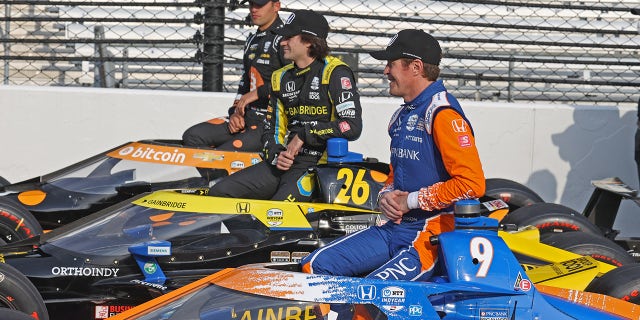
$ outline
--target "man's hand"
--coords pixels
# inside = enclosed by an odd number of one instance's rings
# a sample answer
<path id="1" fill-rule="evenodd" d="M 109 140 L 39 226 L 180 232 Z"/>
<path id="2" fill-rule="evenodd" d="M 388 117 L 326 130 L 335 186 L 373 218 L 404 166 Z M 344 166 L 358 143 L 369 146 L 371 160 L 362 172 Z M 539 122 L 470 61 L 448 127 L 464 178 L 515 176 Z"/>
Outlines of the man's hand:
<path id="1" fill-rule="evenodd" d="M 234 101 L 234 106 L 236 107 L 236 111 L 234 111 L 240 115 L 240 116 L 244 117 L 245 113 L 245 109 L 247 105 L 259 99 L 258 95 L 257 90 L 253 90 L 243 95 L 237 100 Z"/>
<path id="2" fill-rule="evenodd" d="M 236 108 L 236 112 L 235 112 L 229 117 L 229 121 L 228 126 L 229 132 L 233 134 L 241 131 L 244 129 L 245 125 L 244 117 L 239 114 Z"/>
<path id="3" fill-rule="evenodd" d="M 279 153 L 276 164 L 276 167 L 281 170 L 285 171 L 290 169 L 293 163 L 295 158 L 301 149 L 304 142 L 296 135 L 288 144 L 286 150 Z"/>
<path id="4" fill-rule="evenodd" d="M 397 190 L 394 190 L 389 192 L 383 193 L 378 202 L 378 206 L 381 212 L 390 220 L 397 224 L 401 222 L 403 214 L 409 211 L 407 203 L 407 199 L 409 192 Z"/>

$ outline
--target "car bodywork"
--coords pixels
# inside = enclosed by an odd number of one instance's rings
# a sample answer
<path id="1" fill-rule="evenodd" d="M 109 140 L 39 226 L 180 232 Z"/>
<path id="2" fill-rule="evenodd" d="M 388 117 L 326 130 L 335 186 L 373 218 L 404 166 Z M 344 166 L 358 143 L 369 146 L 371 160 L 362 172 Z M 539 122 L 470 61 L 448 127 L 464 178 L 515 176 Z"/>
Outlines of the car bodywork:
<path id="1" fill-rule="evenodd" d="M 630 255 L 640 262 L 640 241 L 637 236 L 627 237 L 619 237 L 619 230 L 615 230 L 614 226 L 621 203 L 624 200 L 633 202 L 637 205 L 636 212 L 640 213 L 640 198 L 637 189 L 636 191 L 617 177 L 592 181 L 594 190 L 582 213 L 587 218 L 602 230 L 604 236 L 616 242 L 628 251 Z"/>
<path id="2" fill-rule="evenodd" d="M 0 186 L 0 196 L 20 205 L 33 214 L 43 229 L 53 229 L 127 199 L 143 192 L 173 188 L 206 187 L 212 182 L 195 168 L 207 169 L 218 168 L 233 173 L 261 161 L 260 155 L 256 153 L 215 150 L 210 148 L 191 148 L 182 146 L 178 140 L 145 140 L 127 143 L 49 174 L 16 183 Z M 21 237 L 10 230 L 11 226 L 0 228 L 2 239 L 6 242 L 12 242 Z M 14 213 L 6 209 L 1 216 L 7 219 L 21 220 L 20 216 L 13 218 Z M 31 236 L 27 229 L 22 235 Z"/>
<path id="3" fill-rule="evenodd" d="M 496 220 L 483 217 L 457 217 L 457 230 L 438 235 L 434 240 L 440 245 L 442 270 L 428 282 L 395 281 L 322 275 L 312 275 L 299 272 L 299 266 L 294 264 L 262 264 L 224 270 L 111 318 L 112 320 L 133 319 L 144 320 L 163 319 L 352 319 L 354 311 L 365 319 L 597 319 L 637 319 L 640 314 L 638 306 L 624 301 L 600 295 L 573 291 L 572 300 L 558 295 L 552 290 L 539 291 L 497 232 L 498 224 Z"/>
<path id="4" fill-rule="evenodd" d="M 295 261 L 338 236 L 357 231 L 377 223 L 380 214 L 373 210 L 378 192 L 386 174 L 367 168 L 365 163 L 361 165 L 327 165 L 317 168 L 316 175 L 325 202 L 305 203 L 208 197 L 205 189 L 164 190 L 141 195 L 65 225 L 50 232 L 5 246 L 0 248 L 2 260 L 23 272 L 39 290 L 53 319 L 62 319 L 72 315 L 98 319 L 99 310 L 107 309 L 121 311 L 194 281 L 223 268 L 249 263 Z"/>

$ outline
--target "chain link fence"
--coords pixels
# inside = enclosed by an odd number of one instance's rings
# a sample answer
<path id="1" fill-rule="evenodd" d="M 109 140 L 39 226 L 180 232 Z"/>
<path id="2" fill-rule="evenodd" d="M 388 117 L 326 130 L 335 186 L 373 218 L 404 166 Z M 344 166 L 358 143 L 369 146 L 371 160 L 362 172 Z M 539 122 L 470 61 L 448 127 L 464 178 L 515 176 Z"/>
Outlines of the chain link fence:
<path id="1" fill-rule="evenodd" d="M 321 1 L 282 0 L 281 18 L 286 19 L 292 10 L 311 8 L 325 15 L 332 29 L 328 40 L 333 53 L 340 56 L 355 69 L 362 96 L 388 96 L 387 83 L 382 74 L 384 63 L 371 58 L 366 52 L 383 48 L 397 31 L 407 28 L 419 28 L 431 33 L 439 40 L 444 51 L 441 76 L 458 98 L 482 101 L 530 101 L 598 105 L 635 105 L 640 97 L 640 21 L 638 1 L 587 0 L 578 2 L 462 0 L 458 1 L 336 0 Z M 248 23 L 246 3 L 229 0 L 93 1 L 0 0 L 0 33 L 3 37 L 0 52 L 2 83 L 7 85 L 84 86 L 148 89 L 235 91 L 241 74 L 244 39 L 256 29 Z"/>

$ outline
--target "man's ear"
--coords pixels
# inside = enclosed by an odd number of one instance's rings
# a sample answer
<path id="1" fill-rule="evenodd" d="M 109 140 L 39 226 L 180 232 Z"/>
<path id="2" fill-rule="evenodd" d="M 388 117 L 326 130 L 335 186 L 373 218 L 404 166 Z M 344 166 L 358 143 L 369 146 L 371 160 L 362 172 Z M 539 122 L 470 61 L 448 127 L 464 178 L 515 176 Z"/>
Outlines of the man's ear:
<path id="1" fill-rule="evenodd" d="M 417 76 L 422 74 L 422 69 L 424 69 L 424 64 L 422 60 L 420 60 L 416 59 L 412 61 L 411 66 L 413 74 Z"/>

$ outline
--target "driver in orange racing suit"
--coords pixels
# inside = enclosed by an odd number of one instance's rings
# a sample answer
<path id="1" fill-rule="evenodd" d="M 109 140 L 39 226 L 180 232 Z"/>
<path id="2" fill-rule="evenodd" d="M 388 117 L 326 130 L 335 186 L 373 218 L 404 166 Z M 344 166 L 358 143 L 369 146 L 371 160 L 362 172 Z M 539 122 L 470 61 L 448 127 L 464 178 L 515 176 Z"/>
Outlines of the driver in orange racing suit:
<path id="1" fill-rule="evenodd" d="M 370 53 L 374 58 L 388 61 L 383 73 L 388 77 L 391 95 L 403 97 L 404 103 L 391 118 L 388 129 L 391 140 L 391 173 L 385 186 L 379 195 L 378 204 L 380 211 L 390 220 L 381 226 L 375 226 L 337 239 L 312 253 L 301 261 L 303 271 L 310 273 L 350 276 L 366 275 L 371 278 L 386 280 L 425 280 L 431 276 L 438 256 L 436 247 L 429 242 L 430 237 L 454 229 L 453 202 L 462 199 L 476 198 L 484 195 L 485 181 L 471 126 L 458 101 L 446 89 L 442 81 L 437 79 L 440 71 L 441 49 L 436 39 L 421 30 L 402 30 L 395 36 L 385 50 Z"/>

